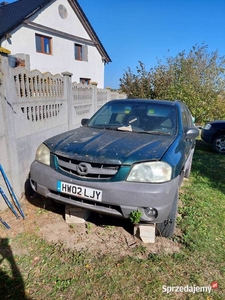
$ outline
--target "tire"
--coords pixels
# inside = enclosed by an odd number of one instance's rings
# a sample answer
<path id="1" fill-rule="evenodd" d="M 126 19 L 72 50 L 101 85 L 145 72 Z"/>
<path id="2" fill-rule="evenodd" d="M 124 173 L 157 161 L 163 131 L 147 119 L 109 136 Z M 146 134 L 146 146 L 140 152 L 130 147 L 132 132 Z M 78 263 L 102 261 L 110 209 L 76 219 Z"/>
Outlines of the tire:
<path id="1" fill-rule="evenodd" d="M 220 135 L 218 136 L 213 140 L 212 145 L 213 150 L 218 153 L 225 154 L 225 135 Z"/>
<path id="2" fill-rule="evenodd" d="M 168 217 L 164 222 L 156 224 L 156 235 L 168 238 L 172 237 L 173 233 L 176 226 L 176 221 L 178 206 L 178 190 L 177 190 L 172 207 Z"/>

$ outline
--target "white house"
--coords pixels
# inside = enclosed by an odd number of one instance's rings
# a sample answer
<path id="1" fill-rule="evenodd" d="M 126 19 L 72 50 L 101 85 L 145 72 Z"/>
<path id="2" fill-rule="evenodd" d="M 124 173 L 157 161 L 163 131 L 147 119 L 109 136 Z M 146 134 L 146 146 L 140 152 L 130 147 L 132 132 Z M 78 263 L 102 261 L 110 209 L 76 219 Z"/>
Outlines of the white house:
<path id="1" fill-rule="evenodd" d="M 77 0 L 19 0 L 10 4 L 3 2 L 0 5 L 0 51 L 3 52 L 9 50 L 11 55 L 25 59 L 25 67 L 31 70 L 37 69 L 42 72 L 50 72 L 53 74 L 61 73 L 67 71 L 73 74 L 72 80 L 88 84 L 92 82 L 97 82 L 99 88 L 104 88 L 104 68 L 105 64 L 111 62 L 110 58 L 79 4 Z"/>

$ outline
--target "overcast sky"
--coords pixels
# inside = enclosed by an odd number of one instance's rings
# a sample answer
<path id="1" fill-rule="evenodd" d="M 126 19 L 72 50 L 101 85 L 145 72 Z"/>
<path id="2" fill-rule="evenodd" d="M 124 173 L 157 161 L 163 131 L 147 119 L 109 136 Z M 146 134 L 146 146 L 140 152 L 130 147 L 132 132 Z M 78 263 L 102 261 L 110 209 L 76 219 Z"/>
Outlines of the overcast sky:
<path id="1" fill-rule="evenodd" d="M 106 0 L 78 0 L 79 3 L 110 57 L 112 62 L 106 65 L 105 70 L 105 87 L 118 88 L 120 79 L 129 66 L 135 72 L 138 61 L 143 62 L 148 70 L 157 64 L 156 58 L 163 59 L 162 57 L 175 56 L 184 49 L 187 53 L 196 44 L 204 44 L 208 45 L 210 51 L 218 50 L 220 56 L 225 55 L 225 0 Z"/>

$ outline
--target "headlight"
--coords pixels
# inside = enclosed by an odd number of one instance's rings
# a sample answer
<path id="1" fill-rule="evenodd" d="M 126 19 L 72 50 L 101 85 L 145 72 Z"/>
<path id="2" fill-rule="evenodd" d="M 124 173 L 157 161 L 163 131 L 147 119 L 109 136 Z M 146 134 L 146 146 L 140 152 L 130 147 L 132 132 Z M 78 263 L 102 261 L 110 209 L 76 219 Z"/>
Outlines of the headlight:
<path id="1" fill-rule="evenodd" d="M 130 172 L 128 176 L 127 181 L 138 182 L 160 183 L 165 182 L 171 180 L 172 171 L 172 167 L 168 164 L 164 162 L 156 161 L 158 162 L 150 162 L 142 163 L 134 165 Z"/>
<path id="2" fill-rule="evenodd" d="M 48 147 L 44 144 L 41 144 L 38 148 L 36 152 L 36 154 L 35 159 L 40 162 L 44 164 L 49 166 L 50 164 L 50 151 Z"/>
<path id="3" fill-rule="evenodd" d="M 203 128 L 203 129 L 208 130 L 210 130 L 212 126 L 211 124 L 206 124 Z"/>

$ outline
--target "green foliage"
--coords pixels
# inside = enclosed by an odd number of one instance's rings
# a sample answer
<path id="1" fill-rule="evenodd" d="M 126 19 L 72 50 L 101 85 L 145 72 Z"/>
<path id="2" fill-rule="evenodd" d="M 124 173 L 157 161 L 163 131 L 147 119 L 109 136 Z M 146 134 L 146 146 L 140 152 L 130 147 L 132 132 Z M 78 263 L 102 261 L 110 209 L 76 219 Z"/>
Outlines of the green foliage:
<path id="1" fill-rule="evenodd" d="M 140 221 L 142 214 L 142 212 L 138 210 L 134 211 L 133 210 L 130 214 L 129 218 L 133 224 L 138 224 Z"/>
<path id="2" fill-rule="evenodd" d="M 149 98 L 153 98 L 153 92 L 151 88 L 151 72 L 147 72 L 144 65 L 140 60 L 139 62 L 139 66 L 136 68 L 137 74 L 133 73 L 129 67 L 128 71 L 124 74 L 122 79 L 120 79 L 120 87 L 122 91 L 123 92 L 127 94 L 129 98 L 142 98 L 146 99 Z"/>
<path id="3" fill-rule="evenodd" d="M 203 44 L 202 46 L 197 45 L 193 46 L 189 53 L 183 51 L 179 53 L 174 57 L 167 57 L 164 64 L 158 59 L 157 66 L 147 71 L 144 64 L 140 60 L 136 75 L 129 69 L 120 80 L 120 89 L 132 98 L 168 99 L 171 100 L 178 99 L 187 104 L 195 117 L 197 122 L 201 123 L 207 120 L 218 119 L 224 119 L 225 117 L 225 66 L 225 57 L 219 57 L 218 51 L 208 53 L 208 46 Z"/>

